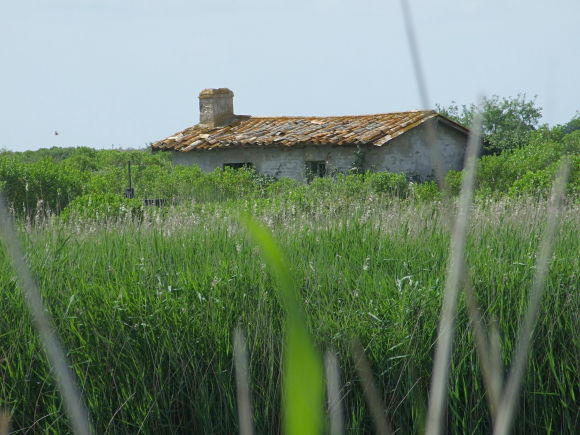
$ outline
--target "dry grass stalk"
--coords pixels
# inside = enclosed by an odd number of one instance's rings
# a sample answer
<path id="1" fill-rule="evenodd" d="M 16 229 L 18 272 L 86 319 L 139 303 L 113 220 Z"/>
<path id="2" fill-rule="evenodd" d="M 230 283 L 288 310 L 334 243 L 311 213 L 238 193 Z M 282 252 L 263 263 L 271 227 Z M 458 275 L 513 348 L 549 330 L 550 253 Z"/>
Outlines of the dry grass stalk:
<path id="1" fill-rule="evenodd" d="M 39 289 L 26 262 L 24 253 L 17 236 L 17 231 L 3 194 L 0 192 L 0 233 L 5 241 L 9 259 L 17 276 L 19 285 L 24 295 L 26 303 L 54 374 L 58 388 L 62 397 L 66 413 L 75 434 L 86 435 L 92 433 L 88 412 L 76 381 L 75 376 L 67 360 L 66 355 L 61 345 L 48 310 L 44 306 Z"/>
<path id="2" fill-rule="evenodd" d="M 561 211 L 561 205 L 564 199 L 567 179 L 570 171 L 570 164 L 568 160 L 563 160 L 554 183 L 548 207 L 547 226 L 538 250 L 534 279 L 529 296 L 527 310 L 519 331 L 515 354 L 501 400 L 497 417 L 494 427 L 494 435 L 504 435 L 510 432 L 518 402 L 520 388 L 523 380 L 534 328 L 539 312 L 541 300 L 543 295 L 551 258 L 552 258 Z"/>
<path id="3" fill-rule="evenodd" d="M 427 435 L 437 435 L 441 433 L 443 426 L 443 420 L 447 403 L 449 370 L 454 332 L 454 326 L 458 293 L 464 272 L 463 271 L 467 233 L 475 183 L 476 163 L 480 143 L 481 115 L 479 111 L 474 118 L 469 139 L 458 209 L 457 217 L 455 221 L 450 248 L 450 261 L 447 269 L 445 289 L 438 332 L 438 339 L 433 366 L 429 405 L 426 428 Z"/>
<path id="4" fill-rule="evenodd" d="M 385 435 L 394 433 L 385 413 L 385 408 L 379 391 L 374 380 L 372 370 L 362 347 L 358 341 L 353 341 L 352 348 L 356 370 L 361 380 L 363 388 L 364 395 L 372 417 L 375 427 L 375 433 L 378 435 Z"/>
<path id="5" fill-rule="evenodd" d="M 331 435 L 342 435 L 344 432 L 344 428 L 342 402 L 340 395 L 340 377 L 338 359 L 336 353 L 332 350 L 328 350 L 325 355 L 325 366 L 327 394 L 328 410 L 330 427 L 329 427 Z"/>
<path id="6" fill-rule="evenodd" d="M 234 332 L 234 356 L 236 380 L 239 427 L 239 431 L 240 435 L 253 435 L 254 431 L 252 416 L 252 411 L 249 381 L 248 356 L 245 336 L 239 328 L 236 328 Z"/>

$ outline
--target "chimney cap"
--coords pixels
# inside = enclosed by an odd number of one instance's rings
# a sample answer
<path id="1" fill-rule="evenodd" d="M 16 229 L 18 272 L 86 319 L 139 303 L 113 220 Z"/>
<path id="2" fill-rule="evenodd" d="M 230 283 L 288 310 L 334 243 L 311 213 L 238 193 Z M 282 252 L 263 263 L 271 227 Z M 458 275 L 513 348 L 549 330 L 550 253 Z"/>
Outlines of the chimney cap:
<path id="1" fill-rule="evenodd" d="M 227 88 L 209 88 L 202 90 L 199 95 L 199 98 L 210 97 L 220 95 L 228 95 L 233 96 L 233 91 Z"/>

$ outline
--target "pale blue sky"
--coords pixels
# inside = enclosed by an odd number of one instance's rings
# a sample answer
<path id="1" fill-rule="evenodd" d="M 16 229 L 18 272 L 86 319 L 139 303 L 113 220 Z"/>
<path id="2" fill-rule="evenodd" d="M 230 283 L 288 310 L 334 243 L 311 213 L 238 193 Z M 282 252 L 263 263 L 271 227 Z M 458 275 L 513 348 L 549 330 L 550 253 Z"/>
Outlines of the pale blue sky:
<path id="1" fill-rule="evenodd" d="M 237 114 L 270 115 L 332 115 L 377 113 L 421 108 L 403 25 L 400 0 L 71 0 L 0 0 L 0 148 L 20 150 L 54 146 L 139 147 L 199 122 L 197 94 L 206 87 L 229 87 L 235 92 L 234 107 Z M 580 0 L 533 1 L 513 0 L 410 0 L 431 103 L 472 103 L 480 93 L 512 96 L 521 93 L 538 96 L 538 104 L 543 107 L 543 123 L 566 123 L 580 107 Z"/>

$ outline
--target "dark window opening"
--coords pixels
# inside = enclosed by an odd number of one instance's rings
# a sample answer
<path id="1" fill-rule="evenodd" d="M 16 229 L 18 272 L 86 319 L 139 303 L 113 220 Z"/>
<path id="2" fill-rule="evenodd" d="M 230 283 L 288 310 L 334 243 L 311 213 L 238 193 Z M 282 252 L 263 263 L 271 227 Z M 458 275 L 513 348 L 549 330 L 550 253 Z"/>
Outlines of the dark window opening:
<path id="1" fill-rule="evenodd" d="M 326 161 L 305 161 L 306 167 L 306 177 L 309 182 L 316 177 L 324 177 L 326 174 Z"/>
<path id="2" fill-rule="evenodd" d="M 251 163 L 249 162 L 245 162 L 243 163 L 224 163 L 223 165 L 223 169 L 228 168 L 236 169 L 247 168 L 252 168 L 255 166 Z"/>

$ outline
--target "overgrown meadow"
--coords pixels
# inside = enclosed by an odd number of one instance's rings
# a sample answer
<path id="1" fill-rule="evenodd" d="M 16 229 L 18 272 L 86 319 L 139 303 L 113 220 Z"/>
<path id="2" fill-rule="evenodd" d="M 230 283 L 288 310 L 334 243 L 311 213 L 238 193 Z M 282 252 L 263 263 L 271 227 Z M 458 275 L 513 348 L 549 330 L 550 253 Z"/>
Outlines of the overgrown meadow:
<path id="1" fill-rule="evenodd" d="M 251 212 L 274 232 L 291 266 L 291 275 L 298 286 L 308 325 L 320 353 L 331 347 L 338 351 L 347 430 L 357 433 L 369 431 L 372 427 L 350 351 L 350 341 L 357 337 L 366 352 L 393 426 L 403 433 L 422 432 L 449 244 L 448 214 L 453 206 L 437 202 L 415 202 L 374 195 L 356 202 L 335 201 L 321 194 L 317 206 L 304 208 L 291 201 L 278 204 L 240 201 L 148 211 L 142 217 L 107 221 L 52 218 L 22 229 L 27 256 L 69 355 L 98 433 L 234 432 L 238 429 L 231 333 L 239 325 L 247 334 L 254 422 L 258 433 L 279 432 L 281 423 L 282 312 L 265 262 L 240 221 L 240 212 Z M 580 234 L 578 206 L 569 203 L 563 215 L 515 426 L 516 433 L 571 432 L 577 425 L 578 297 Z M 472 267 L 472 278 L 486 323 L 496 323 L 501 336 L 501 353 L 505 368 L 509 364 L 519 322 L 525 311 L 538 242 L 545 223 L 545 202 L 493 201 L 476 205 L 470 230 L 467 258 Z M 16 432 L 67 433 L 67 423 L 54 382 L 3 250 L 0 257 L 2 377 L 0 393 L 3 408 L 10 410 Z M 452 433 L 490 432 L 490 422 L 477 357 L 464 306 L 461 301 L 451 371 L 447 430 Z"/>
<path id="2" fill-rule="evenodd" d="M 301 184 L 288 179 L 274 180 L 244 169 L 204 173 L 195 167 L 172 167 L 167 153 L 54 149 L 23 153 L 0 152 L 0 187 L 9 201 L 30 266 L 65 349 L 97 433 L 234 433 L 240 430 L 233 337 L 236 328 L 245 334 L 249 365 L 248 377 L 252 422 L 257 433 L 289 433 L 288 390 L 310 380 L 325 351 L 337 352 L 339 369 L 338 400 L 342 405 L 346 433 L 371 433 L 377 422 L 363 394 L 368 391 L 355 360 L 358 341 L 370 365 L 381 411 L 398 433 L 424 433 L 452 229 L 463 172 L 448 173 L 446 194 L 434 182 L 423 183 L 400 174 L 353 171 Z M 507 377 L 537 266 L 538 248 L 547 228 L 550 188 L 562 157 L 570 161 L 570 176 L 548 274 L 513 427 L 515 433 L 573 433 L 579 425 L 578 396 L 580 213 L 580 131 L 565 126 L 539 128 L 526 136 L 526 144 L 480 158 L 465 258 L 484 326 L 498 341 L 500 383 Z M 4 240 L 0 240 L 0 409 L 8 411 L 14 433 L 67 433 L 71 428 L 58 390 L 10 263 Z M 494 424 L 463 291 L 458 306 L 444 429 L 449 433 L 491 433 Z M 287 355 L 297 331 L 292 325 L 306 325 L 299 336 L 313 341 L 315 352 Z M 132 160 L 136 199 L 124 199 L 127 160 Z M 294 384 L 288 384 L 290 363 L 299 368 L 304 354 L 317 366 L 310 372 L 292 372 Z M 256 225 L 258 221 L 275 237 L 267 250 Z M 163 207 L 144 207 L 146 198 L 164 199 Z M 320 425 L 328 432 L 332 425 L 323 409 Z M 297 294 L 293 303 L 281 290 L 285 285 Z M 272 252 L 277 252 L 287 260 L 277 264 Z"/>

